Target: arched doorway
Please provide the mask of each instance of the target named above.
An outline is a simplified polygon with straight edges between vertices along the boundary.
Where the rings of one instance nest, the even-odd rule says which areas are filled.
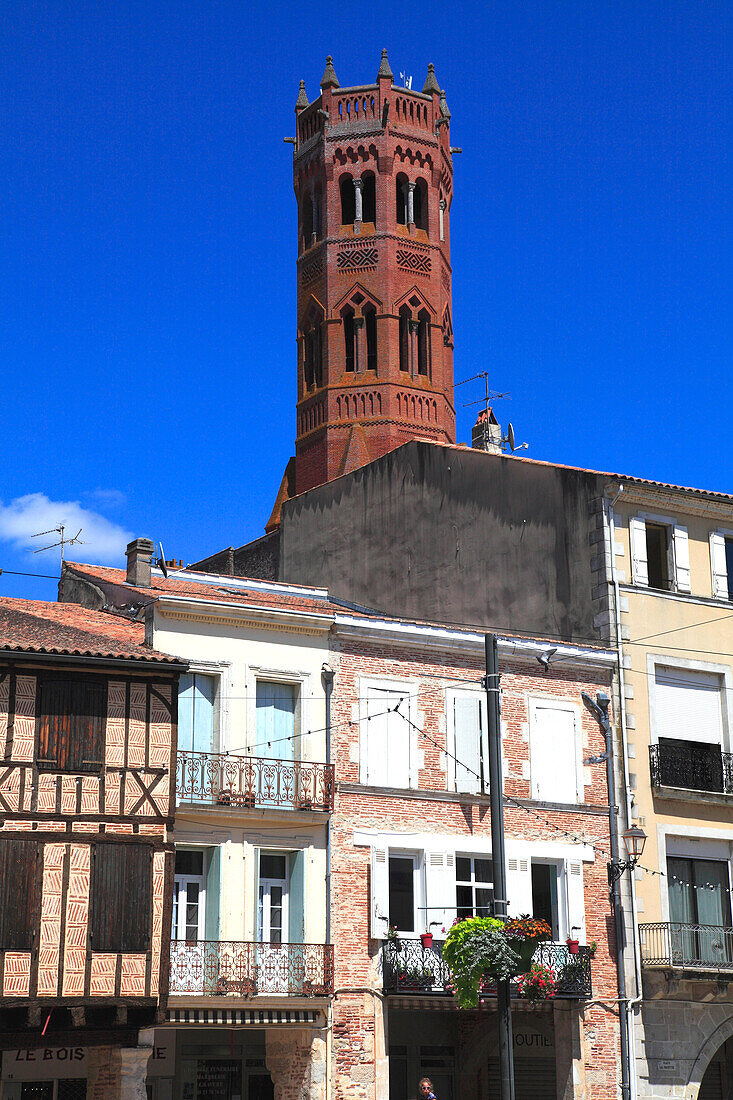
[[[711,1060],[703,1076],[698,1093],[698,1100],[733,1100],[733,1037],[726,1040],[718,1049]]]

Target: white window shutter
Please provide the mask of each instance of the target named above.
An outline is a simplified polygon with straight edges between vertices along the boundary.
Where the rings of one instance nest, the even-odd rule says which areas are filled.
[[[644,520],[633,516],[629,521],[630,545],[632,562],[633,580],[636,585],[648,586],[648,564],[646,538],[646,525]]]
[[[566,709],[537,701],[531,708],[530,747],[531,779],[532,798],[542,801],[572,804],[582,800],[579,785],[577,754],[576,712],[571,706]]]
[[[436,938],[442,938],[442,928],[449,929],[456,915],[456,892],[455,861],[454,852],[425,851],[426,906],[423,931],[432,932]]]
[[[384,939],[387,935],[389,924],[389,866],[388,849],[381,847],[371,846],[371,937],[377,939]]]
[[[676,591],[687,593],[691,592],[688,534],[687,527],[676,525],[673,529],[673,538]]]
[[[710,532],[710,548],[712,583],[712,593],[715,598],[728,600],[728,582],[725,537],[717,532]]]
[[[507,888],[508,914],[513,918],[532,913],[532,892],[530,860],[526,858],[508,858],[507,863]]]
[[[565,874],[567,905],[567,921],[568,935],[585,942],[586,933],[585,924],[585,903],[583,885],[583,873],[582,862],[578,860],[565,860]]]
[[[481,718],[480,697],[462,693],[456,693],[453,699],[453,728],[454,736],[452,750],[455,757],[453,761],[456,791],[474,794],[481,793]]]

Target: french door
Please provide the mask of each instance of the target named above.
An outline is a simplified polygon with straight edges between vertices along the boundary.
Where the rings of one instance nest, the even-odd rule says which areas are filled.
[[[673,957],[682,964],[716,967],[733,965],[733,932],[731,925],[729,868],[727,861],[669,857],[668,861],[669,897]]]
[[[258,961],[257,984],[259,993],[283,993],[292,992],[288,963],[289,955],[287,944],[288,912],[288,858],[286,854],[276,854],[261,852],[258,904]]]

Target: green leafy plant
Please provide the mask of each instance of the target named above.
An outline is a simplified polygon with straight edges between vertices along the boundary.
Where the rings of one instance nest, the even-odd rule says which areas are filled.
[[[486,974],[501,980],[510,979],[517,971],[519,956],[510,945],[503,921],[488,917],[473,917],[455,922],[447,934],[442,953],[443,958],[451,970],[454,995],[462,1008],[477,1007],[481,986]]]

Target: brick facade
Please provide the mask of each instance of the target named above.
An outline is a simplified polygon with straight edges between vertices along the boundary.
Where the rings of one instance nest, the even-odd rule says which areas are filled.
[[[483,659],[435,654],[435,650],[402,649],[336,637],[334,657],[335,675],[332,752],[337,762],[338,797],[332,828],[332,912],[336,967],[336,994],[333,1013],[333,1075],[335,1096],[381,1100],[389,1095],[388,1053],[413,1031],[425,1042],[453,1045],[456,1061],[455,1094],[465,1100],[478,1100],[491,1094],[490,1066],[496,1053],[495,1002],[490,998],[478,1013],[456,1010],[450,998],[381,996],[380,943],[370,933],[370,848],[354,832],[404,834],[403,849],[413,847],[415,835],[435,834],[443,845],[450,836],[456,849],[485,837],[485,853],[490,854],[489,798],[449,794],[445,759],[447,686],[476,685],[483,672]],[[524,808],[506,805],[506,839],[536,844],[544,841],[577,843],[568,836],[596,842],[600,849],[593,862],[583,863],[585,942],[598,945],[592,964],[593,999],[549,1002],[535,1009],[518,998],[514,1001],[515,1030],[525,1027],[546,1032],[548,1047],[553,1050],[557,1097],[615,1097],[619,1072],[616,972],[605,862],[608,845],[608,801],[603,764],[584,766],[584,803],[565,810],[531,801],[529,772],[528,699],[533,696],[579,701],[581,691],[609,690],[606,672],[564,665],[545,674],[520,661],[501,662],[506,796],[523,801]],[[360,738],[365,727],[363,705],[365,680],[408,683],[413,699],[412,717],[422,732],[417,786],[407,794],[360,785]],[[603,752],[602,738],[596,725],[584,712],[582,720],[583,758]],[[408,1096],[416,1092],[417,1080],[409,1079]]]

